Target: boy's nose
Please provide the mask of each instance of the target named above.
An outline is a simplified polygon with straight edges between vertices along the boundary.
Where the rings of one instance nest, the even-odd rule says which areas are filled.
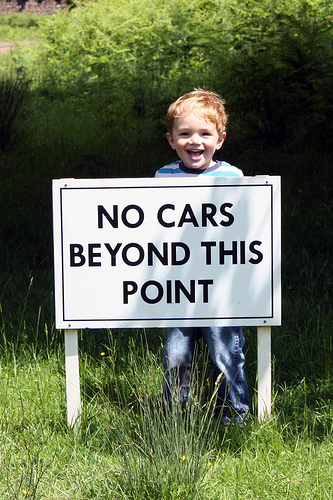
[[[197,134],[193,134],[190,139],[190,142],[194,144],[199,144],[201,143],[200,136],[200,135],[196,133]]]

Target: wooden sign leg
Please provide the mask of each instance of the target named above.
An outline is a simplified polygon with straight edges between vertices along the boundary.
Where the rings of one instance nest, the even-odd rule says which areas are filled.
[[[265,415],[270,416],[271,412],[271,394],[272,390],[271,385],[272,385],[271,374],[271,326],[257,327],[257,350],[258,372],[258,420],[264,419]]]
[[[77,434],[80,434],[81,428],[81,407],[80,384],[79,364],[78,341],[78,330],[65,330],[65,359],[66,381],[67,420],[68,426],[70,428],[75,428]]]

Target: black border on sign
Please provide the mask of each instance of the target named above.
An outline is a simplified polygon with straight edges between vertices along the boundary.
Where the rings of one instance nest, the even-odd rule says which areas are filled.
[[[166,317],[160,318],[125,318],[81,319],[69,319],[65,318],[65,288],[64,283],[65,279],[64,258],[63,223],[64,216],[63,211],[63,202],[62,191],[79,190],[95,190],[138,189],[165,189],[166,185],[160,186],[156,185],[136,186],[110,186],[64,187],[60,187],[60,209],[61,243],[61,271],[62,281],[61,285],[62,289],[62,321],[68,323],[73,323],[77,322],[84,323],[95,323],[99,322],[104,324],[101,328],[106,327],[106,322],[110,328],[113,322],[133,323],[136,322],[144,323],[146,321],[152,328],[154,323],[159,323],[165,321],[187,321],[191,322],[207,320],[240,320],[240,323],[247,319],[252,320],[266,320],[274,318],[274,271],[273,267],[274,259],[274,238],[273,231],[274,223],[273,219],[274,213],[273,192],[273,184],[268,182],[264,184],[249,184],[231,185],[227,184],[223,185],[212,184],[184,185],[176,185],[168,186],[174,189],[179,188],[184,188],[221,187],[235,188],[264,187],[269,187],[271,192],[271,206],[270,208],[271,212],[270,216],[271,220],[271,315],[263,316],[243,316],[195,317],[185,318],[181,317],[177,318],[170,318]]]

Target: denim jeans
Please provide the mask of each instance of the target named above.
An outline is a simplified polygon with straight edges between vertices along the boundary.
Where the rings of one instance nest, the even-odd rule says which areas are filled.
[[[214,371],[214,381],[221,374],[216,407],[217,412],[223,417],[230,417],[230,407],[234,410],[238,416],[245,416],[249,410],[249,404],[248,387],[244,371],[245,357],[243,351],[245,341],[241,327],[176,327],[174,328],[166,328],[164,332],[163,365],[165,369],[164,394],[170,405],[172,400],[171,395],[174,387],[178,387],[180,392],[180,399],[186,400],[190,390],[192,364],[196,343],[201,336],[209,352]]]

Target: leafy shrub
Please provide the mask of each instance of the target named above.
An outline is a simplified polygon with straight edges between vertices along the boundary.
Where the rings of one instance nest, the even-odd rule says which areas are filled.
[[[289,147],[296,144],[297,148],[304,148],[304,140],[308,145],[314,133],[314,143],[318,144],[318,138],[322,147],[330,148],[332,144],[332,117],[333,109],[332,92],[333,88],[332,27],[332,5],[326,2],[295,0],[291,2],[248,2],[242,5],[237,0],[227,4],[234,17],[233,28],[229,32],[230,50],[223,64],[225,75],[222,86],[228,96],[229,103],[237,120],[236,126],[243,131],[242,138],[247,147],[254,140],[259,141],[262,147],[277,146]]]
[[[208,51],[212,36],[211,19],[205,6],[198,8],[198,0],[193,0],[189,3],[172,1],[169,5],[157,0],[153,2],[134,0],[115,4],[103,0],[96,2],[82,2],[72,11],[46,20],[44,28],[44,43],[41,56],[43,63],[43,82],[51,92],[55,85],[70,92],[101,88],[115,108],[117,113],[127,113],[132,110],[142,116],[152,112],[161,102],[165,104],[186,86],[191,86],[203,83],[205,77],[200,80],[199,74],[204,75],[203,69],[208,53],[204,57],[203,52]]]
[[[107,107],[112,117],[118,120],[125,116],[150,117],[157,123],[164,114],[168,104],[181,93],[197,86],[207,86],[216,90],[226,97],[230,111],[235,117],[232,130],[234,139],[243,144],[245,149],[255,140],[260,147],[277,147],[293,145],[297,140],[297,147],[314,132],[314,141],[329,149],[332,144],[333,89],[332,26],[331,21],[333,10],[332,4],[319,0],[300,0],[272,2],[268,0],[241,2],[237,0],[193,0],[189,2],[172,0],[167,3],[157,0],[136,0],[113,2],[99,0],[94,2],[85,1],[78,3],[75,9],[47,18],[43,24],[44,39],[38,61],[41,72],[40,76],[44,89],[52,94],[57,88],[69,94],[80,94],[85,97],[97,92],[103,109]]]

